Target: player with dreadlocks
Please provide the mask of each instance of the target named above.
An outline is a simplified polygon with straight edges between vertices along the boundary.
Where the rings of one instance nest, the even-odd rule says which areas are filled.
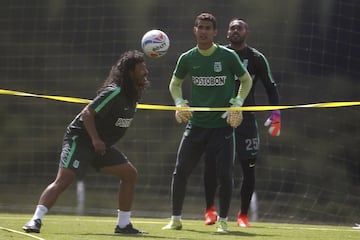
[[[118,208],[118,220],[114,233],[133,234],[143,233],[141,231],[133,227],[130,221],[131,210],[133,201],[137,172],[136,168],[131,164],[123,153],[114,147],[115,142],[122,138],[126,131],[130,126],[136,111],[137,103],[141,98],[145,90],[149,84],[147,77],[148,71],[144,59],[144,54],[135,50],[125,52],[112,67],[108,77],[98,91],[96,96],[75,118],[68,126],[64,135],[62,149],[59,166],[56,178],[43,192],[41,195],[33,217],[23,227],[24,232],[32,232],[39,233],[42,225],[42,218],[55,203],[62,192],[69,187],[72,182],[78,177],[82,178],[85,175],[87,166],[90,165],[98,171],[115,176],[119,179]]]

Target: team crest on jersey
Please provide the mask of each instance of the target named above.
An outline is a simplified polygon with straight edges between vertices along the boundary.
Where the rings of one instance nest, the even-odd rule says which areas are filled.
[[[217,72],[221,72],[222,71],[222,67],[221,62],[214,62],[214,71]]]

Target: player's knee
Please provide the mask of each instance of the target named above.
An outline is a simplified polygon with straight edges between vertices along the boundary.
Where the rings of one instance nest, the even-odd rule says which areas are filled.
[[[131,165],[130,164],[124,175],[122,178],[123,181],[134,182],[136,182],[138,174],[137,169]]]
[[[71,183],[73,181],[68,181],[58,180],[50,184],[47,188],[48,189],[54,192],[60,193],[64,191]]]
[[[137,170],[138,169],[134,168],[133,169],[131,172],[131,179],[134,181],[136,181],[138,174]]]
[[[117,176],[121,181],[131,183],[131,182],[135,182],[137,178],[137,169],[132,165],[128,163],[124,164],[122,164],[115,166],[103,169],[104,172]]]

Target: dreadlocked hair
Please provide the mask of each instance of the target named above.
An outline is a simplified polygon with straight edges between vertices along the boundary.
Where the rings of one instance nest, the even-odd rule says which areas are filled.
[[[135,82],[131,79],[130,72],[134,70],[136,65],[145,61],[144,58],[144,54],[141,52],[136,50],[132,50],[126,52],[121,55],[119,59],[112,67],[108,77],[104,82],[102,86],[98,89],[97,93],[99,93],[105,88],[110,85],[115,84],[120,87],[121,87],[128,99],[132,101],[136,101],[140,100],[143,94],[144,90],[148,87],[148,82],[143,86],[137,86]]]

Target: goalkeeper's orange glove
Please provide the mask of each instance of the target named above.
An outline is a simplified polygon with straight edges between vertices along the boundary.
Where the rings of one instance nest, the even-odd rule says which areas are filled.
[[[192,112],[188,110],[176,110],[175,114],[175,118],[178,123],[183,123],[181,122],[187,123],[192,117]],[[188,103],[188,101],[183,99],[177,98],[179,99],[176,99],[175,103],[177,107],[189,107],[187,103]]]
[[[280,110],[273,110],[272,113],[269,118],[265,121],[264,126],[270,126],[268,130],[269,134],[273,136],[278,136],[280,135],[281,123]]]

